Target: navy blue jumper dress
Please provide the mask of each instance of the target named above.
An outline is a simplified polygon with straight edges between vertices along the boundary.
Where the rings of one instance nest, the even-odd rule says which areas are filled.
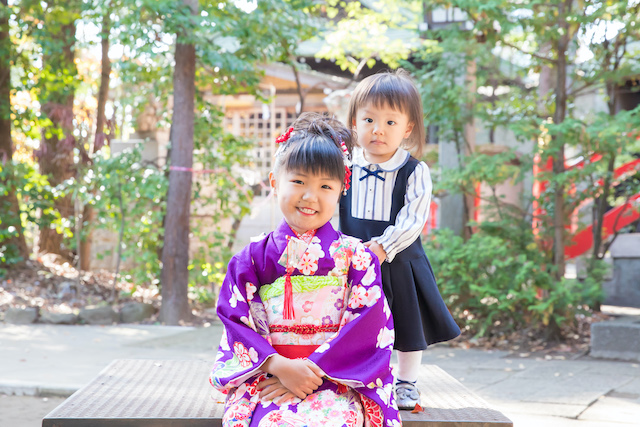
[[[391,263],[381,261],[381,271],[384,292],[391,309],[394,322],[395,332],[394,349],[405,352],[424,350],[428,345],[452,339],[460,335],[460,330],[454,320],[440,295],[432,268],[422,246],[421,240],[419,236],[410,246],[396,255]],[[409,177],[419,163],[417,159],[410,157],[398,172],[392,195],[391,215],[389,221],[381,221],[352,218],[352,197],[351,188],[341,197],[339,222],[341,232],[368,241],[374,237],[381,236],[387,227],[394,224],[397,216],[403,205]]]

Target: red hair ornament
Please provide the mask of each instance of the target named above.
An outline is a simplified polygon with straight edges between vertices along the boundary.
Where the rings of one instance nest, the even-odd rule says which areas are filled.
[[[282,135],[277,138],[276,138],[275,142],[278,144],[280,144],[286,142],[290,137],[294,129],[293,127],[289,127],[287,131]]]
[[[344,141],[340,140],[340,145],[342,149],[343,153],[343,158],[345,166],[344,189],[343,194],[346,195],[347,191],[350,187],[350,183],[351,171],[350,166],[351,168],[351,163],[349,159],[349,154],[348,149]]]

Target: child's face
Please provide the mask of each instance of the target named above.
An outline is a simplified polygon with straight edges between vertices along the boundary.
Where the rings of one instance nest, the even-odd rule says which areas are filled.
[[[342,191],[342,181],[324,174],[317,175],[305,172],[281,170],[277,173],[277,177],[272,171],[269,176],[270,183],[278,200],[279,206],[289,226],[295,231],[300,234],[313,229],[317,229],[329,222],[334,213]]]
[[[358,109],[355,120],[352,124],[357,134],[358,145],[363,148],[366,160],[370,162],[379,164],[388,161],[395,153],[402,143],[404,139],[409,137],[413,128],[414,124],[410,122],[408,115],[398,110],[393,109],[387,105],[381,106],[380,107],[370,103]]]

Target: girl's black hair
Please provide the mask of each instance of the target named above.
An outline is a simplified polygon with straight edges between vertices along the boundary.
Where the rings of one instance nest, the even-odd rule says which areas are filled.
[[[289,139],[281,144],[276,153],[274,168],[276,174],[281,169],[300,172],[307,171],[313,174],[326,174],[343,182],[345,174],[344,154],[341,145],[341,141],[346,145],[350,158],[353,145],[353,139],[351,131],[338,120],[319,113],[306,112],[300,115],[292,125],[293,131]]]
[[[347,122],[351,125],[355,125],[358,109],[368,104],[378,107],[387,106],[394,110],[400,111],[408,116],[409,120],[414,126],[409,138],[403,143],[403,147],[412,152],[414,156],[421,157],[426,141],[426,133],[424,123],[424,117],[421,96],[414,82],[407,71],[399,69],[394,72],[383,72],[366,77],[356,87],[351,96]]]

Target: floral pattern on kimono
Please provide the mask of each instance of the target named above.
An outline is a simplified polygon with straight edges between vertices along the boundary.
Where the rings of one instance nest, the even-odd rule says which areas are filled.
[[[218,300],[217,312],[225,328],[210,379],[212,385],[227,395],[223,426],[380,426],[400,426],[400,419],[392,392],[393,382],[390,366],[390,359],[393,343],[393,325],[390,311],[382,292],[379,263],[360,240],[338,233],[328,222],[310,239],[299,238],[283,221],[275,231],[248,245],[231,260]],[[305,399],[282,405],[260,400],[256,384],[268,376],[259,368],[268,358],[277,353],[275,347],[288,345],[311,346],[316,349],[307,357],[327,374],[323,384]],[[293,292],[293,319],[283,316],[285,279],[287,267],[294,267],[290,280]]]

